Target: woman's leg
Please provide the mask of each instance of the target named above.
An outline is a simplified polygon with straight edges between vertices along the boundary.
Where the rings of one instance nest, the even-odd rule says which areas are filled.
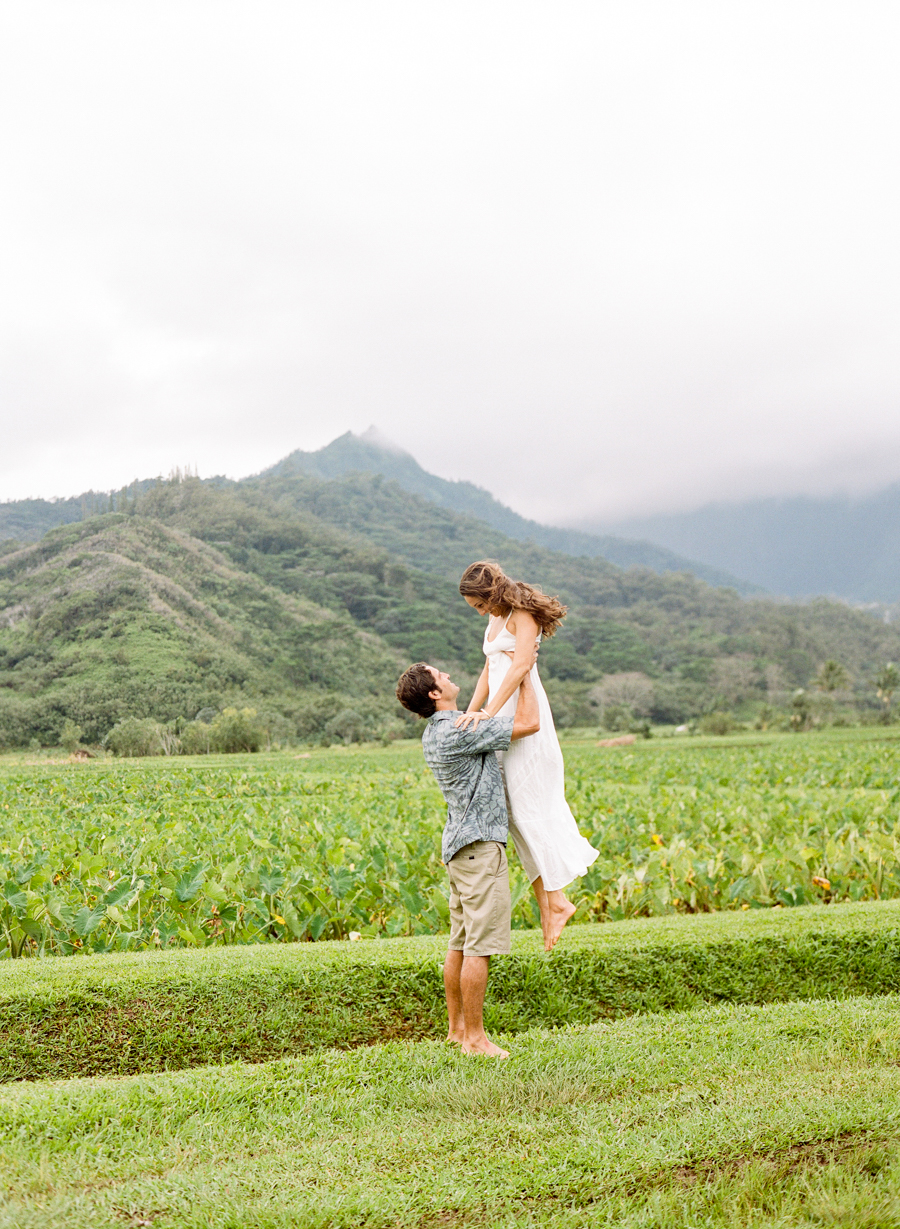
[[[549,910],[546,891],[544,890],[541,877],[539,875],[532,883],[532,888],[540,909],[541,925],[542,932],[546,949],[549,920]]]
[[[566,924],[576,911],[576,907],[569,901],[562,890],[553,890],[549,892],[544,889],[542,879],[539,875],[531,884],[541,911],[541,921],[545,950],[550,952],[559,939]]]

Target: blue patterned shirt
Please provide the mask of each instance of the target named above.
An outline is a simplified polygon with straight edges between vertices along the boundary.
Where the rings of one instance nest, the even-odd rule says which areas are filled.
[[[459,710],[438,710],[428,721],[422,740],[424,756],[448,805],[448,812],[442,840],[442,860],[446,865],[462,847],[476,841],[496,841],[505,845],[508,835],[508,817],[505,794],[499,763],[493,752],[506,750],[510,746],[514,717],[495,717],[481,721],[475,728],[457,729],[454,724],[461,714]]]

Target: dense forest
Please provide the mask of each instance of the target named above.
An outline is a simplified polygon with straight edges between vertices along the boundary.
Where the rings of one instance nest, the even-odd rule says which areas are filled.
[[[878,696],[874,682],[900,653],[900,631],[846,605],[822,600],[798,605],[742,596],[685,574],[619,568],[601,557],[578,557],[514,539],[482,521],[415,495],[380,474],[352,473],[331,480],[283,468],[244,482],[177,477],[120,493],[110,510],[51,530],[35,543],[0,547],[0,737],[4,745],[57,744],[67,729],[96,744],[126,718],[151,719],[197,745],[197,714],[208,724],[224,711],[252,709],[267,739],[331,742],[402,736],[418,727],[392,698],[396,676],[412,660],[425,659],[452,670],[470,687],[480,667],[483,623],[458,595],[455,582],[467,562],[492,555],[510,571],[560,595],[571,609],[563,630],[542,649],[541,668],[560,725],[639,728],[642,723],[748,720],[805,727],[816,721],[884,718],[892,688]]]

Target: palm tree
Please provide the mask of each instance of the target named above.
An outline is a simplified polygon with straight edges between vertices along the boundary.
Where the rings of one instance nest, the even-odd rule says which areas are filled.
[[[888,662],[885,667],[881,670],[874,681],[877,696],[885,706],[885,712],[889,713],[893,695],[900,684],[900,672],[892,662]]]
[[[821,666],[817,675],[813,682],[818,690],[827,693],[831,693],[847,686],[850,681],[849,673],[843,665],[834,659],[829,659]]]

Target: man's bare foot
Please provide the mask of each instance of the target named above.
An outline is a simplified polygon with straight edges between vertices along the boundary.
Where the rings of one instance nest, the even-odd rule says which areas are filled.
[[[455,1029],[450,1029],[446,1038],[447,1043],[462,1045],[464,1041],[465,1034],[463,1029],[453,1030]]]
[[[547,929],[544,933],[544,945],[546,951],[550,951],[558,941],[566,924],[576,911],[576,907],[567,899],[563,897],[562,903],[549,902],[549,920]]]
[[[482,1055],[501,1059],[505,1059],[509,1057],[509,1052],[494,1044],[486,1035],[481,1038],[473,1042],[462,1041],[462,1051],[468,1055]]]

